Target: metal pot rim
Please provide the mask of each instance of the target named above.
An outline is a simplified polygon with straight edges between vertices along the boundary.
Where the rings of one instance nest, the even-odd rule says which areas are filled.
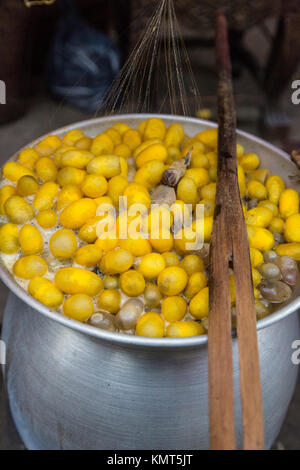
[[[94,327],[71,319],[55,311],[48,308],[32,297],[17,284],[11,275],[4,266],[0,264],[0,278],[9,289],[18,297],[31,307],[44,315],[44,316],[78,332],[113,343],[121,344],[130,346],[139,346],[159,348],[180,348],[184,347],[191,348],[201,346],[207,344],[208,340],[207,335],[183,338],[149,338],[111,332],[99,329]],[[121,114],[107,117],[95,118],[74,123],[52,131],[51,134],[63,134],[75,128],[88,126],[101,123],[106,124],[110,122],[132,119],[137,119],[144,120],[151,117],[157,117],[157,114]],[[257,331],[265,328],[283,319],[300,308],[300,296],[299,296],[276,312],[262,319],[257,322]],[[262,139],[243,131],[238,130],[237,134],[262,145],[270,150],[279,154],[286,160],[290,160],[288,154],[280,149]],[[216,123],[200,119],[173,115],[159,115],[159,118],[190,123],[199,123],[211,128],[216,127]],[[51,133],[47,133],[25,146],[33,146]],[[20,151],[18,151],[8,160],[14,160]]]

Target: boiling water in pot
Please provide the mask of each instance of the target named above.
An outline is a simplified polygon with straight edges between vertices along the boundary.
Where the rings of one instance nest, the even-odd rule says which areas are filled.
[[[205,334],[207,330],[208,305],[209,245],[213,219],[217,168],[217,129],[208,129],[193,136],[186,136],[182,124],[174,123],[167,128],[163,120],[158,117],[143,121],[136,130],[123,123],[118,123],[91,139],[80,130],[69,131],[63,138],[55,136],[46,137],[33,148],[22,149],[16,161],[4,164],[0,192],[1,224],[0,233],[0,248],[2,260],[17,282],[37,300],[71,318],[113,331],[155,337],[179,337]],[[268,169],[260,167],[260,157],[238,144],[239,182],[249,240],[257,318],[263,318],[289,299],[298,280],[297,262],[300,258],[299,219],[299,193],[287,187],[279,175],[271,175]],[[230,273],[233,325],[235,321],[235,301],[234,276]],[[203,208],[203,225],[197,226],[197,207]],[[119,204],[127,202],[127,213]]]

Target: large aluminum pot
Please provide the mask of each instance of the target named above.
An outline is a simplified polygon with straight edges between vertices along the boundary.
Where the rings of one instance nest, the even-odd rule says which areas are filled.
[[[30,449],[209,449],[207,336],[176,339],[153,339],[110,333],[71,320],[46,308],[19,288],[3,266],[0,277],[12,291],[6,307],[3,328],[3,339],[7,345],[7,362],[3,369],[13,416],[20,434],[26,446]],[[293,341],[299,338],[299,324],[296,312],[300,305],[299,289],[291,301],[274,314],[258,322],[258,333],[265,422],[266,448],[271,446],[279,431],[293,393],[298,371],[291,361]],[[263,165],[280,174],[290,184],[288,177],[295,169],[286,154],[263,141],[240,131],[237,139],[248,151],[258,152]],[[66,127],[55,132],[61,135],[77,126],[93,137],[119,120],[135,126],[148,116],[142,115],[127,115],[90,120]],[[241,411],[239,389],[237,341],[233,340],[234,357],[235,411],[238,443],[241,447]],[[177,120],[183,124],[188,134],[192,135],[215,124],[195,119],[163,115],[167,125]]]

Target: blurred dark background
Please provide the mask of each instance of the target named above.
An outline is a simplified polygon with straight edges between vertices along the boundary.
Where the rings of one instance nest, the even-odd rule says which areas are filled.
[[[60,102],[69,102],[91,114],[100,106],[104,93],[97,95],[96,90],[104,81],[108,88],[119,68],[127,59],[130,51],[143,37],[146,25],[159,1],[134,0],[0,0],[0,35],[1,79],[6,83],[7,105],[0,107],[0,123],[19,118],[31,109],[41,93],[53,93]],[[299,76],[300,40],[299,34],[300,20],[300,9],[299,0],[219,0],[215,2],[211,0],[174,0],[182,35],[190,57],[202,100],[202,107],[211,111],[203,115],[215,118],[214,38],[212,19],[216,4],[224,5],[228,13],[230,24],[230,39],[239,123],[248,122],[256,126],[263,135],[279,138],[283,141],[289,140],[293,117],[287,109],[290,99],[285,99],[285,93],[291,96],[291,82]],[[76,89],[78,82],[95,93],[94,103],[72,99],[72,88]],[[152,96],[153,111],[158,107],[159,96]],[[96,48],[100,49],[102,44],[104,55],[96,54]],[[94,64],[98,68],[91,74],[91,68]],[[40,6],[35,4],[48,2],[52,4]],[[191,109],[193,115],[199,110]]]
[[[0,105],[0,152],[1,164],[20,148],[34,139],[61,126],[93,116],[100,106],[105,94],[133,47],[138,44],[157,1],[141,0],[48,0],[48,5],[39,5],[29,0],[0,0],[0,79],[6,83],[6,105]],[[299,128],[300,124],[299,106],[292,104],[292,81],[300,78],[300,0],[234,0],[225,2],[231,21],[230,38],[237,109],[238,127],[260,136],[289,151],[300,146]],[[211,9],[215,7],[215,1],[175,0],[180,25],[201,96],[201,108],[190,98],[191,115],[216,120],[214,49],[214,34],[210,19]],[[297,390],[281,433],[273,447],[280,449],[300,449],[300,383]],[[0,449],[22,449],[22,445],[10,417],[0,377]],[[6,288],[0,284],[0,324],[7,294]],[[160,100],[159,91],[154,91],[150,111],[159,109]]]

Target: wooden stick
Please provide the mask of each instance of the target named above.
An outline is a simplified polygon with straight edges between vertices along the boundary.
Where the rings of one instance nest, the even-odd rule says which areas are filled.
[[[218,117],[219,125],[218,148],[218,176],[215,213],[211,245],[210,307],[209,328],[209,358],[210,436],[212,449],[235,449],[233,394],[233,383],[230,294],[229,287],[229,260],[233,261],[235,280],[238,342],[239,349],[240,383],[243,414],[244,449],[263,449],[264,443],[262,400],[261,394],[255,308],[247,234],[239,192],[237,172],[236,143],[236,122],[231,73],[231,65],[227,34],[227,22],[223,13],[217,12],[216,47],[218,78]]]
[[[208,337],[209,371],[210,438],[211,450],[230,450],[235,449],[234,415],[233,368],[231,328],[231,315],[229,277],[229,262],[231,255],[231,246],[228,228],[226,223],[227,215],[227,209],[231,204],[227,183],[232,179],[231,171],[236,174],[235,157],[236,152],[235,145],[235,113],[233,108],[229,114],[227,108],[231,108],[230,103],[231,99],[230,88],[228,89],[231,74],[228,47],[225,28],[217,26],[216,45],[218,76],[218,110],[219,122],[218,177],[215,210],[210,252],[210,271],[209,282],[210,298]]]
[[[208,336],[209,374],[209,400],[210,422],[210,441],[212,450],[235,450],[234,413],[233,373],[232,354],[231,327],[231,317],[228,260],[229,262],[229,244],[226,235],[221,241],[219,235],[221,233],[226,234],[226,222],[222,209],[219,214],[215,218],[211,242],[210,271],[209,283],[210,295],[210,306]],[[217,194],[216,203],[216,207],[220,207],[220,198]]]
[[[291,152],[291,159],[300,170],[300,149],[296,149]]]

